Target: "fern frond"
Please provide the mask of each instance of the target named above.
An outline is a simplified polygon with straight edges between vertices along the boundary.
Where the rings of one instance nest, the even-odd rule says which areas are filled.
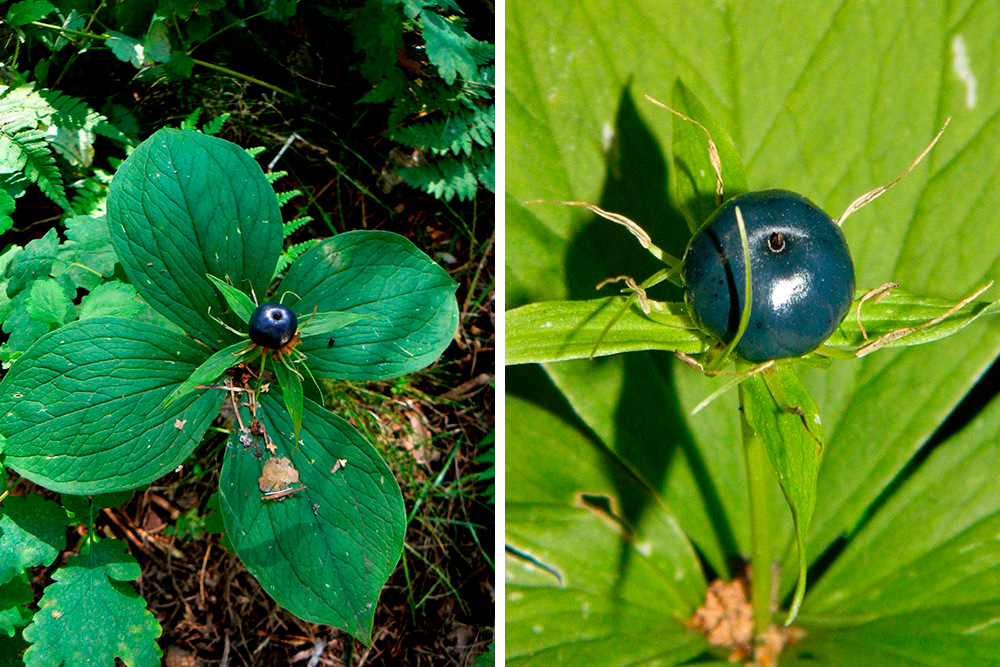
[[[311,216],[300,216],[284,224],[283,229],[284,236],[287,238],[310,222],[311,222],[315,219]]]
[[[256,147],[246,148],[245,150],[251,157],[255,158],[267,149],[265,146],[258,146]]]
[[[310,248],[320,241],[320,239],[311,239],[291,246],[283,252],[279,258],[277,266],[274,275],[277,276],[285,272],[291,264]]]
[[[265,173],[265,176],[269,183],[269,184],[273,185],[277,180],[284,177],[288,175],[288,171],[280,170]]]
[[[296,197],[302,195],[302,192],[299,190],[291,190],[291,191],[276,193],[276,196],[278,201],[279,207],[283,207],[287,202]]]
[[[473,109],[463,108],[442,119],[431,120],[391,130],[387,133],[390,138],[402,144],[439,155],[447,153],[471,155],[474,143],[487,149],[493,145],[494,137],[494,106],[490,104],[489,108]]]

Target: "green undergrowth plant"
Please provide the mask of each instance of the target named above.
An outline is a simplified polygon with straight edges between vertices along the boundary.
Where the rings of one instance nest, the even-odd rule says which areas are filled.
[[[296,1],[240,3],[239,9],[248,12],[244,17],[233,12],[233,7],[222,0],[203,2],[164,0],[147,3],[131,2],[114,5],[96,0],[77,2],[38,0],[22,0],[9,6],[5,18],[10,29],[4,51],[11,55],[7,67],[22,68],[27,64],[38,82],[58,81],[66,75],[79,57],[94,57],[88,51],[109,50],[116,60],[131,68],[140,80],[155,81],[164,77],[177,80],[189,79],[195,67],[211,69],[288,96],[293,94],[274,85],[216,63],[193,57],[198,49],[229,30],[245,30],[247,19],[258,18],[276,23],[285,22],[295,15]]]
[[[898,574],[879,564],[886,577],[873,591],[851,581],[851,571],[834,565],[814,589],[806,589],[807,574],[832,531],[817,539],[811,522],[826,501],[819,478],[828,447],[825,422],[800,373],[846,373],[842,366],[898,348],[940,340],[999,310],[1000,303],[978,300],[989,283],[963,299],[943,299],[903,292],[898,283],[854,287],[853,267],[842,285],[823,284],[824,291],[847,290],[847,300],[830,330],[799,353],[762,353],[742,344],[780,339],[779,325],[759,325],[757,290],[767,289],[764,308],[779,311],[809,286],[796,279],[771,287],[772,255],[780,263],[817,237],[796,238],[788,201],[815,214],[815,206],[792,193],[774,190],[748,196],[746,169],[725,129],[680,81],[673,96],[673,194],[694,238],[680,258],[662,250],[662,243],[626,217],[584,202],[520,201],[515,207],[575,206],[626,227],[663,268],[644,281],[617,275],[627,286],[618,297],[531,303],[506,313],[506,364],[541,364],[564,400],[530,400],[544,383],[507,400],[507,649],[511,664],[710,664],[725,657],[765,664],[831,664],[872,664],[870,647],[895,655],[912,622],[928,624],[919,631],[943,636],[963,630],[938,647],[949,657],[933,664],[976,663],[994,655],[999,549],[985,538],[997,529],[995,445],[962,433],[928,461],[875,516],[871,535],[863,530],[844,556],[858,581],[870,581],[863,564],[877,546],[898,543],[935,501],[920,496],[933,489],[960,504],[968,494],[984,495],[954,527],[914,540],[931,550],[919,558],[920,547],[900,546],[917,560]],[[678,396],[658,379],[670,371],[661,355],[618,361],[617,354],[665,351],[712,379],[684,422],[675,412]],[[720,319],[730,327],[725,336],[708,332],[695,284],[706,259],[717,258],[725,270],[707,291],[709,300],[726,296]],[[710,455],[696,450],[689,429],[719,442],[705,446],[715,454],[742,441],[742,480],[734,480],[735,466],[712,477]],[[739,484],[748,533],[739,549],[734,534],[725,480]],[[753,243],[750,209],[763,201],[773,212],[775,231]],[[970,473],[969,490],[947,490],[964,456],[993,470]],[[831,227],[844,244],[839,227],[848,216],[887,190],[884,186],[857,198]],[[880,612],[907,591],[919,620]],[[659,300],[650,295],[664,281],[684,290],[684,302]],[[993,591],[969,594],[964,582],[971,576],[989,581]],[[794,333],[797,338],[827,306],[810,301],[807,318]],[[726,241],[715,220],[732,215],[735,244]],[[853,470],[838,460],[838,484],[851,489]],[[889,414],[905,396],[873,395]],[[655,453],[677,439],[666,464]],[[996,428],[996,404],[989,408],[986,428]],[[941,596],[931,608],[920,607],[921,596]],[[710,252],[700,256],[695,249],[707,236]],[[869,446],[890,448],[872,431]],[[928,520],[943,528],[949,511]],[[823,264],[821,279],[833,280],[833,269]],[[919,578],[928,589],[909,590]]]
[[[12,587],[0,614],[6,634],[27,641],[26,664],[48,664],[52,644],[70,633],[74,639],[60,648],[65,664],[111,664],[116,656],[133,666],[159,664],[158,626],[128,583],[140,574],[123,543],[85,531],[77,554],[56,571],[41,600],[26,599],[24,585],[32,567],[51,564],[65,545],[65,528],[83,506],[125,502],[128,493],[170,472],[190,456],[225,405],[232,415],[219,475],[218,506],[229,545],[276,602],[303,619],[338,626],[368,644],[379,591],[401,556],[405,517],[402,499],[392,471],[358,430],[324,407],[319,381],[324,378],[364,381],[397,377],[431,365],[454,337],[458,315],[454,280],[403,236],[381,231],[347,232],[318,242],[277,272],[286,230],[271,183],[247,151],[202,131],[163,129],[137,146],[110,182],[106,217],[79,224],[102,230],[106,265],[96,272],[123,276],[107,309],[76,318],[77,309],[61,300],[60,321],[44,323],[46,329],[12,363],[0,386],[0,456],[5,467],[61,496],[59,501],[3,493],[0,554],[20,553],[16,562],[0,561],[0,585]],[[30,244],[7,260],[7,293],[39,290],[22,307],[37,313],[49,291],[64,290],[54,270],[60,245],[54,236],[43,247]]]
[[[15,83],[0,86],[0,233],[10,230],[15,201],[33,183],[51,200],[65,210],[79,210],[88,206],[84,198],[75,198],[67,192],[67,181],[73,178],[74,172],[86,172],[93,166],[95,149],[94,145],[98,135],[108,137],[123,146],[130,145],[130,140],[104,117],[81,100],[55,90],[39,89],[37,85],[19,78]]]
[[[474,38],[466,31],[468,21],[454,0],[416,2],[369,0],[357,14],[352,25],[356,49],[361,55],[360,72],[374,87],[359,102],[391,105],[385,136],[409,150],[394,152],[394,175],[411,186],[434,195],[438,200],[473,199],[479,187],[494,191],[495,77],[495,46]]]

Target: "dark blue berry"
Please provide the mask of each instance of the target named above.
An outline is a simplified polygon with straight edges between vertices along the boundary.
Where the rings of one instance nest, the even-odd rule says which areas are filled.
[[[252,314],[249,323],[249,334],[252,341],[263,347],[274,349],[279,349],[291,341],[297,329],[297,317],[290,309],[283,305],[275,303],[264,303],[256,308]]]
[[[689,307],[699,327],[719,340],[729,342],[737,331],[744,301],[745,265],[735,211],[739,205],[746,228],[752,278],[752,302],[749,324],[734,350],[749,362],[761,362],[769,359],[799,356],[813,350],[829,337],[844,318],[853,300],[855,284],[853,263],[842,231],[819,207],[800,195],[782,190],[769,190],[739,195],[720,206],[691,240],[685,255],[684,277]]]

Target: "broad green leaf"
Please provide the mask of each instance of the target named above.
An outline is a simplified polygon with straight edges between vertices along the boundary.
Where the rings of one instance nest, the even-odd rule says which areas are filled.
[[[108,281],[97,286],[82,300],[79,315],[80,320],[96,317],[112,316],[126,318],[130,318],[136,315],[143,307],[143,303],[139,300],[137,292],[133,286],[117,281]]]
[[[53,228],[42,237],[34,240],[25,245],[24,250],[12,257],[6,269],[7,283],[7,297],[14,298],[34,280],[48,276],[52,270],[58,248],[58,232]]]
[[[878,618],[845,627],[819,627],[808,629],[804,638],[790,645],[779,659],[782,666],[815,667],[821,665],[837,666],[848,665],[852,667],[925,666],[953,667],[957,665],[991,665],[996,663],[996,648],[1000,641],[1000,625],[997,621],[997,607],[996,602],[988,604],[935,608]]]
[[[741,384],[743,412],[748,423],[762,441],[768,458],[789,506],[794,521],[798,554],[798,584],[792,604],[788,622],[795,618],[805,594],[807,564],[806,537],[816,503],[816,488],[823,448],[823,436],[821,420],[815,404],[789,363],[781,363],[748,378]]]
[[[33,621],[24,631],[24,638],[32,644],[24,656],[25,664],[31,667],[72,667],[86,665],[113,665],[117,656],[131,667],[159,666],[162,654],[155,640],[161,633],[160,625],[146,607],[145,601],[127,582],[140,578],[141,570],[135,559],[125,553],[125,543],[114,538],[89,544],[89,549],[67,559],[67,563],[52,574],[53,583],[46,587]]]
[[[508,416],[517,408],[518,419],[507,421],[505,462],[507,479],[505,537],[507,547],[506,580],[507,663],[512,664],[551,664],[626,665],[659,661],[666,665],[679,664],[703,652],[707,646],[701,635],[684,629],[683,621],[691,615],[704,594],[705,583],[697,559],[671,511],[653,491],[584,432],[519,399],[507,397]]]
[[[38,20],[56,10],[55,6],[46,0],[22,0],[10,6],[7,13],[7,21],[12,27],[16,28]]]
[[[30,289],[30,293],[25,303],[28,314],[34,320],[48,324],[63,325],[73,317],[73,304],[57,281],[50,278],[33,281]]]
[[[274,450],[270,451],[264,438],[234,432],[227,447],[220,479],[220,506],[230,543],[247,568],[278,603],[304,620],[338,626],[368,644],[378,595],[400,557],[406,518],[401,495],[392,473],[373,448],[351,425],[313,402],[306,400],[299,443],[293,439],[291,420],[273,392],[263,396],[258,412]],[[262,477],[267,460],[283,457],[289,459],[304,489],[280,499],[263,499]],[[242,421],[249,424],[247,412]]]
[[[457,285],[444,270],[401,235],[379,231],[355,231],[337,235],[313,246],[293,263],[280,285],[280,291],[288,295],[288,306],[298,313],[344,311],[367,317],[338,329],[335,346],[330,347],[326,337],[315,337],[304,341],[298,349],[308,356],[310,369],[317,375],[354,380],[373,380],[393,377],[424,368],[438,358],[454,337],[459,322],[455,292]]]
[[[250,297],[243,292],[214,276],[209,273],[208,277],[224,297],[228,305],[245,324],[249,322],[251,316],[256,307],[256,305]]]
[[[709,347],[709,338],[697,330],[682,304],[651,302],[650,306],[656,309],[656,322],[633,305],[605,332],[626,302],[624,296],[586,301],[545,302],[523,306],[506,312],[506,364],[559,361],[604,356],[636,350],[677,350],[690,354],[702,353]]]
[[[926,461],[863,527],[809,593],[802,613],[840,618],[883,616],[910,613],[920,609],[989,603],[1000,606],[1000,548],[996,540],[1000,527],[1000,401],[996,399],[958,434],[940,444]]]
[[[235,335],[211,318],[227,311],[227,304],[206,274],[226,279],[238,289],[264,295],[270,282],[283,239],[282,222],[275,195],[259,165],[239,146],[198,132],[162,129],[141,144],[120,167],[109,189],[107,217],[115,249],[129,279],[146,301],[192,336],[219,350],[232,342]],[[241,323],[235,315],[228,315],[225,321],[236,329]]]
[[[195,369],[188,378],[169,394],[163,405],[168,406],[196,389],[200,385],[208,385],[215,381],[228,369],[247,359],[253,351],[249,342],[244,340],[215,353]]]
[[[144,47],[140,41],[134,38],[117,31],[109,31],[109,35],[106,43],[109,48],[117,59],[123,62],[130,63],[137,68],[141,68],[145,62]]]
[[[49,566],[66,546],[66,513],[59,505],[36,494],[30,494],[24,497],[8,496],[0,507],[0,584],[10,581],[22,571],[41,565]]]
[[[221,406],[223,392],[209,392],[184,398],[167,408],[160,407],[167,395],[188,378],[208,352],[204,347],[182,335],[136,321],[103,317],[74,322],[45,335],[15,362],[0,386],[0,427],[7,439],[4,464],[31,480],[54,491],[83,494],[132,489],[157,478],[176,467],[192,452]]]
[[[69,274],[75,287],[91,290],[102,284],[103,278],[113,274],[117,258],[111,240],[108,224],[105,217],[75,216],[65,221],[67,240],[59,247],[58,260],[51,272],[55,278],[64,273]]]
[[[692,123],[673,116],[673,156],[676,175],[676,201],[684,208],[691,232],[696,232],[720,204],[717,195],[717,178],[709,156],[708,140],[704,131]],[[688,87],[679,79],[673,89],[672,105],[674,109],[699,122],[711,135],[719,154],[723,179],[723,198],[728,199],[748,191],[746,173],[736,148],[725,129]]]

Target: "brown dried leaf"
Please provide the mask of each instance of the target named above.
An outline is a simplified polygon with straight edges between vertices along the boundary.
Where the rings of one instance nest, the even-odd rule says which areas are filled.
[[[260,490],[265,493],[282,491],[299,482],[299,474],[287,457],[273,457],[267,459],[264,464],[262,473],[258,480]]]

